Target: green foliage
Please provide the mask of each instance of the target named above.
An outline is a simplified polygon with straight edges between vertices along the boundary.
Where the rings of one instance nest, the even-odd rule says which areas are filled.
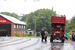
[[[75,29],[75,17],[74,15],[67,26],[67,28],[68,32],[69,32],[74,29]]]
[[[44,30],[49,30],[45,27],[43,27]]]
[[[69,20],[66,20],[66,22],[65,31],[69,32],[70,30],[69,28],[68,30],[69,23],[70,25]]]
[[[70,22],[71,26],[73,24],[75,24],[75,16],[73,16]]]
[[[21,34],[24,36],[25,36],[25,33]]]
[[[15,31],[15,36],[19,37],[20,35],[16,32]]]
[[[29,28],[34,30],[35,28],[35,19],[36,21],[36,30],[37,32],[41,30],[43,27],[46,31],[47,29],[49,33],[50,31],[51,25],[50,21],[51,23],[52,10],[48,9],[41,9],[37,10],[35,12],[31,12],[28,16],[27,19],[28,17],[28,23],[27,21],[28,27]],[[54,11],[53,10],[53,14],[56,15],[56,12]]]
[[[70,33],[71,35],[73,30],[74,32],[75,29],[74,29],[70,30],[70,32],[68,34],[68,39],[70,37]]]
[[[71,33],[72,35],[72,31],[75,30],[75,17],[74,15],[68,24],[67,22],[67,26],[68,34],[68,39]]]
[[[52,10],[49,9],[38,9],[38,10],[36,10],[35,12],[31,12],[30,14],[27,14],[25,15],[24,13],[23,16],[21,16],[22,18],[21,21],[23,21],[26,22],[26,19],[29,19],[27,21],[28,21],[27,24],[28,27],[26,28],[33,29],[34,30],[35,29],[35,20],[36,20],[36,30],[37,32],[40,31],[43,27],[45,30],[48,30],[48,32],[50,32],[50,27],[51,27],[50,21],[51,22]],[[8,15],[8,16],[11,16],[14,17],[18,19],[20,17],[16,14],[15,13],[10,13],[10,12],[2,12],[0,14]],[[55,15],[56,13],[54,10],[53,13]],[[27,18],[26,18],[27,17]]]
[[[2,14],[14,17],[18,19],[19,16],[17,14],[8,12],[0,12],[0,14]]]
[[[26,17],[29,15],[25,14],[27,15],[20,16],[23,18],[20,20],[26,22]]]
[[[70,25],[66,28],[70,29],[74,29],[75,28],[75,24],[71,25]]]

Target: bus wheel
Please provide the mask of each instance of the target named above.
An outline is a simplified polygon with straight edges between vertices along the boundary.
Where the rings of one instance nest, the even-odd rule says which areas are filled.
[[[62,43],[64,43],[64,39],[62,39]]]
[[[50,40],[51,44],[53,41],[53,39],[51,37]]]

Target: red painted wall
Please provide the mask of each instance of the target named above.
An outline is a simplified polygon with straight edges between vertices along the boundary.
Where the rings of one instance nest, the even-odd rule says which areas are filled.
[[[1,16],[0,17],[0,24],[10,24],[12,23]]]
[[[15,24],[11,23],[11,36],[14,36],[14,25]]]
[[[22,26],[23,26],[25,25],[18,25],[19,26],[18,30],[19,28],[19,30],[18,32],[17,29],[15,29],[17,30],[16,31],[14,31],[14,35],[16,32],[21,36],[23,36],[23,33],[27,33],[26,32],[24,29],[22,32]],[[21,32],[20,30],[20,26],[21,26]],[[16,27],[17,28],[17,27],[17,24]]]

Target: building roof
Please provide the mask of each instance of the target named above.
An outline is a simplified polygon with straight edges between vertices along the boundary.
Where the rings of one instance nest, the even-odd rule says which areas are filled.
[[[6,19],[15,24],[20,24],[25,25],[27,24],[19,20],[14,17],[1,14],[0,15],[1,16]]]

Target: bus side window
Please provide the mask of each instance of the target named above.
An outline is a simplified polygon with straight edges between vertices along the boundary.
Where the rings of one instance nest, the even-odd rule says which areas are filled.
[[[52,28],[52,31],[56,30],[55,29],[54,25]]]

